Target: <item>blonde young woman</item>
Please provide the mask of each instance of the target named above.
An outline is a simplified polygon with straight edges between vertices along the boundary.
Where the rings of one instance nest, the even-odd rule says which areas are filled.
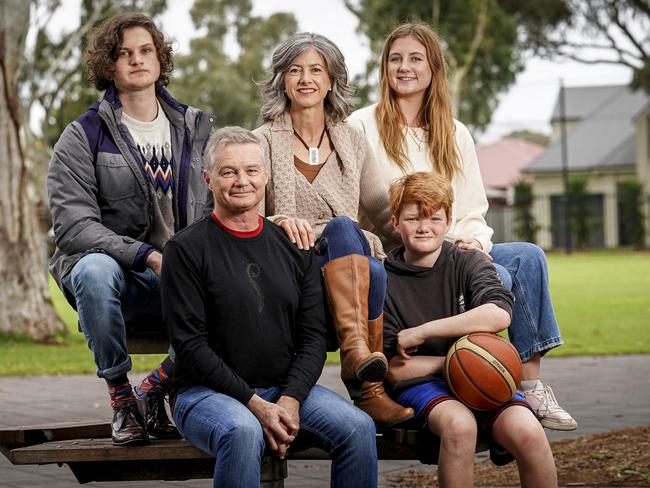
[[[298,33],[277,47],[272,57],[272,75],[262,86],[263,105],[260,113],[265,123],[255,131],[268,151],[269,166],[264,215],[284,229],[290,240],[303,250],[315,245],[323,272],[330,310],[341,352],[341,376],[357,406],[364,410],[380,425],[390,425],[412,418],[413,409],[400,407],[385,394],[382,383],[387,371],[387,362],[382,350],[383,306],[386,285],[386,274],[378,257],[384,256],[378,236],[358,228],[359,211],[368,216],[379,234],[390,235],[387,190],[366,139],[361,132],[343,123],[351,110],[349,96],[352,90],[347,81],[347,71],[342,54],[333,42],[318,34]]]
[[[509,333],[512,342],[519,352],[523,363],[522,393],[544,427],[559,430],[574,430],[577,422],[558,404],[550,387],[544,385],[540,379],[540,358],[551,349],[563,344],[549,294],[547,263],[543,252],[539,247],[529,243],[492,244],[491,239],[493,232],[484,219],[488,204],[479,169],[474,143],[467,128],[453,117],[448,91],[443,50],[439,39],[427,24],[403,24],[392,31],[385,42],[381,59],[379,103],[357,111],[348,118],[349,124],[363,130],[374,151],[384,179],[387,184],[403,175],[417,171],[431,171],[447,177],[452,185],[455,197],[452,212],[452,220],[447,239],[462,248],[479,250],[492,260],[502,279],[516,297]]]

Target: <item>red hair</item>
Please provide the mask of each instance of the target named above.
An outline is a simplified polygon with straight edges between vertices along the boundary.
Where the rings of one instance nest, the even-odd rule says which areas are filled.
[[[428,172],[416,172],[402,177],[391,184],[389,190],[389,199],[391,214],[398,220],[403,208],[410,204],[417,204],[419,211],[426,217],[433,215],[437,210],[444,209],[448,222],[451,222],[451,214],[454,197],[451,185],[445,177]]]

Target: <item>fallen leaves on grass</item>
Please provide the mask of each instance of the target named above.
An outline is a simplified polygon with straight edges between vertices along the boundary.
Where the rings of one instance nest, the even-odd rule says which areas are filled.
[[[552,448],[557,466],[559,486],[610,487],[650,487],[650,427],[644,426],[611,431],[552,443]],[[519,477],[515,462],[502,467],[498,467],[487,461],[475,464],[475,486],[520,486]],[[389,481],[402,488],[437,487],[436,472],[415,470],[390,476]]]

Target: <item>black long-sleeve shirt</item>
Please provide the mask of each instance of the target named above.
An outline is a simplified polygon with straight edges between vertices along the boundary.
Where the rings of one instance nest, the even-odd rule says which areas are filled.
[[[404,246],[392,251],[384,264],[388,275],[388,284],[384,312],[384,352],[389,359],[397,355],[397,335],[401,329],[416,327],[427,322],[457,315],[484,304],[492,303],[502,308],[512,315],[513,296],[503,285],[495,268],[481,252],[463,250],[445,240],[440,254],[433,267],[422,267],[405,263],[403,259]],[[445,356],[449,348],[458,337],[449,338],[435,337],[426,340],[413,355],[438,356]],[[411,384],[415,384],[422,381],[416,379],[405,384],[395,385],[395,389],[401,389]]]
[[[254,393],[253,388],[281,386],[281,395],[288,395],[302,402],[319,377],[326,357],[324,309],[319,267],[312,251],[301,251],[287,239],[283,231],[265,219],[260,219],[263,228],[255,237],[242,237],[226,230],[209,217],[178,233],[167,243],[164,252],[161,286],[164,319],[177,357],[174,390],[178,392],[200,383],[246,404]]]

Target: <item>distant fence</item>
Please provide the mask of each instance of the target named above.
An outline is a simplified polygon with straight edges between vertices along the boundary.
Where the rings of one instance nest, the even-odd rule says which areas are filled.
[[[494,234],[492,240],[495,243],[511,242],[519,240],[513,229],[514,225],[514,208],[510,206],[491,206],[486,215],[486,223],[494,230]]]
[[[591,229],[588,247],[593,248],[600,248],[608,246],[631,246],[629,224],[622,216],[621,204],[616,193],[591,193],[588,198],[588,218]],[[565,220],[564,201],[562,195],[555,195],[545,199],[546,204],[540,205],[541,201],[538,197],[533,207],[538,212],[544,210],[550,213],[545,221],[535,214],[536,222],[551,233],[551,242],[546,245],[551,248],[560,249],[565,246]],[[486,215],[486,223],[494,229],[493,243],[511,242],[520,240],[514,229],[515,208],[511,206],[490,202],[490,207]],[[650,194],[644,194],[644,219],[646,230],[646,236],[650,235]],[[611,237],[608,244],[605,236],[608,232]],[[650,237],[645,240],[650,246]]]

